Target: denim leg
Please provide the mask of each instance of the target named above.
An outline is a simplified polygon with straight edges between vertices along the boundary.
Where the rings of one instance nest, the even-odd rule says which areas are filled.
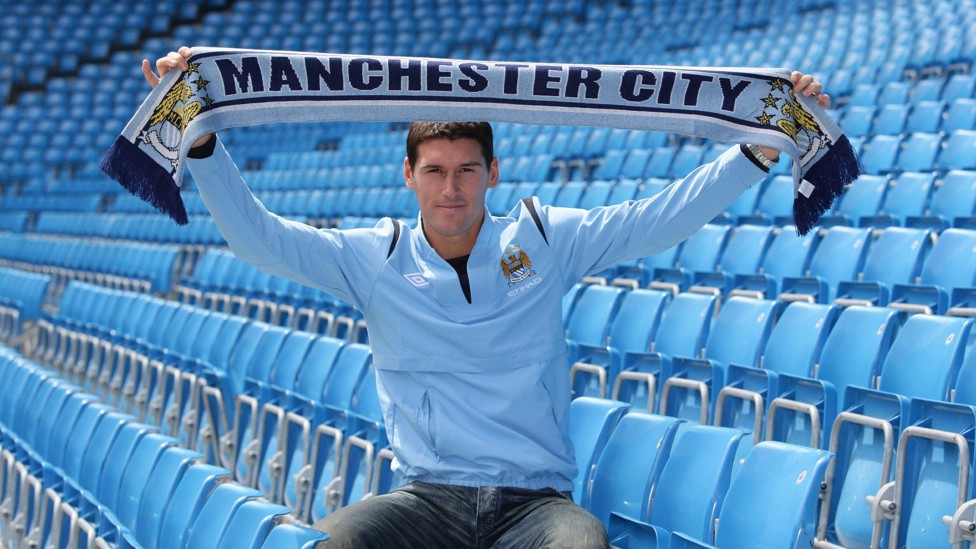
[[[491,547],[500,549],[505,548],[556,548],[601,549],[609,547],[604,526],[596,517],[564,495],[554,490],[531,490],[505,488],[499,489],[496,509],[494,541]]]
[[[341,508],[312,526],[329,534],[331,540],[319,545],[323,548],[380,549],[411,548],[441,548],[470,547],[474,545],[473,538],[477,489],[419,483],[412,483],[387,494],[368,498],[360,502]]]

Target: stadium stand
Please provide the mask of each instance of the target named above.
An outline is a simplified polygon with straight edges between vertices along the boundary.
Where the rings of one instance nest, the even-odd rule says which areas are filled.
[[[620,264],[576,285],[562,302],[573,391],[571,428],[579,470],[573,498],[600,518],[619,547],[818,547],[962,547],[975,542],[976,502],[976,404],[972,321],[976,308],[976,7],[972,0],[746,1],[367,0],[344,2],[197,0],[119,3],[0,0],[0,306],[0,547],[112,548],[315,547],[325,536],[307,526],[336,509],[395,487],[366,324],[351,304],[246,264],[228,251],[189,176],[182,192],[190,224],[181,228],[99,172],[99,160],[148,92],[137,65],[181,44],[506,60],[732,66],[786,66],[814,72],[833,96],[832,114],[860,152],[866,173],[851,185],[815,231],[801,239],[792,225],[791,163],[785,161],[688,241],[658,255]],[[317,227],[369,227],[385,216],[417,224],[417,204],[402,182],[404,121],[237,127],[220,134],[254,193],[275,213]],[[726,145],[662,133],[501,123],[494,125],[503,178],[486,198],[491,213],[506,214],[523,196],[538,195],[543,204],[590,208],[651,196],[723,150]]]

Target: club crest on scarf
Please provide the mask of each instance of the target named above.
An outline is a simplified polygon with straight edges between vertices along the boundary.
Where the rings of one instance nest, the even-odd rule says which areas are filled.
[[[535,274],[535,272],[531,267],[531,262],[527,254],[517,245],[508,245],[502,255],[500,262],[502,271],[504,275],[508,280],[509,287],[516,284]]]
[[[138,139],[149,146],[175,168],[179,159],[179,147],[183,133],[190,122],[208,106],[213,103],[209,97],[197,97],[201,92],[205,92],[209,82],[199,75],[199,63],[190,63],[189,68],[184,74],[167,92],[153,111],[146,126],[139,135]]]
[[[800,104],[794,92],[790,81],[781,79],[769,80],[770,92],[766,97],[761,99],[764,105],[763,112],[755,118],[762,125],[775,125],[793,140],[800,149],[801,164],[806,164],[814,158],[831,144],[813,115]]]

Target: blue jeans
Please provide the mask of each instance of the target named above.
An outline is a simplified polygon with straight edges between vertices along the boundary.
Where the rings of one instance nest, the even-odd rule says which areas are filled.
[[[570,495],[552,489],[534,490],[515,488],[486,487],[478,488],[414,482],[387,494],[373,497],[340,509],[313,526],[329,534],[331,539],[322,545],[329,548],[541,548],[607,548],[608,544],[605,529],[597,518],[573,502]]]

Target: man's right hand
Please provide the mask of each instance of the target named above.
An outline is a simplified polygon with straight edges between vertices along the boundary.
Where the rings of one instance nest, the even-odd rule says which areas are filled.
[[[155,64],[158,74],[154,73],[148,59],[143,59],[142,64],[142,71],[148,83],[153,87],[157,85],[161,78],[174,69],[185,71],[189,69],[187,60],[192,54],[190,47],[182,46],[178,50],[158,59]],[[207,134],[196,140],[192,146],[197,147],[207,143],[214,134]]]

